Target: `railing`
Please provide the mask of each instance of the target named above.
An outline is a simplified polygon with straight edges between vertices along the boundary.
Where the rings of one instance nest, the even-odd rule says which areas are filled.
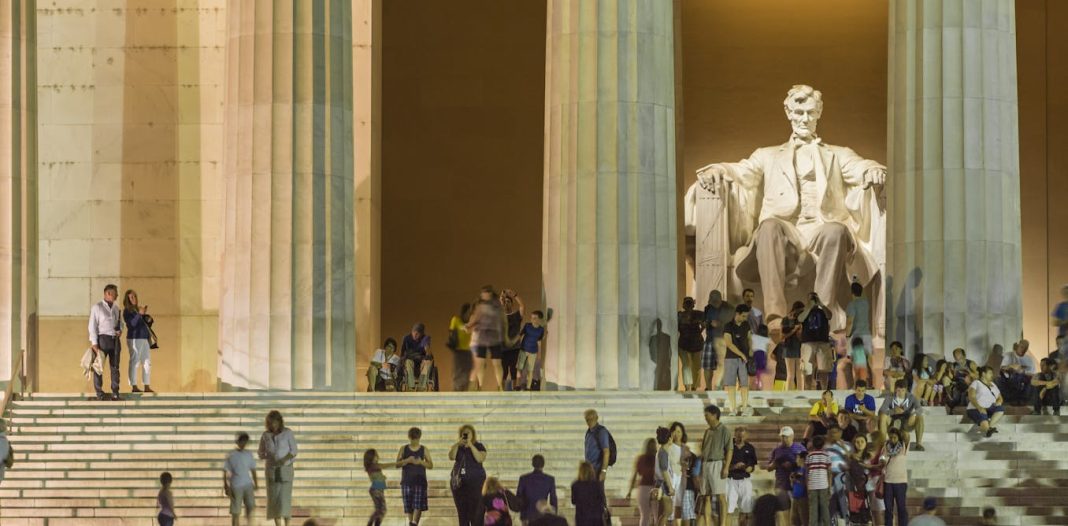
[[[17,387],[17,395],[20,399],[25,393],[26,379],[26,351],[22,350],[14,367],[12,376],[5,389],[2,401],[0,401],[0,417],[6,416],[10,403],[16,395],[16,385]]]

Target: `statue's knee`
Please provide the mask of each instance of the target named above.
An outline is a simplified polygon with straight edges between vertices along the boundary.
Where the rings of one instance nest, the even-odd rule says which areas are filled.
[[[776,242],[787,236],[786,228],[783,222],[777,219],[768,219],[761,223],[758,228],[756,234],[756,238],[757,242]]]
[[[850,239],[850,233],[847,227],[840,223],[829,223],[821,227],[820,236],[826,239],[840,241]]]

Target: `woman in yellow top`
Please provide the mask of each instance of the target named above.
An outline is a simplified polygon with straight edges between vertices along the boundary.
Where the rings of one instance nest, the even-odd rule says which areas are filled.
[[[449,326],[449,337],[447,345],[452,351],[453,357],[453,366],[452,387],[453,391],[466,391],[468,387],[470,374],[473,367],[473,361],[471,353],[471,332],[464,326],[469,321],[473,305],[465,302],[461,307],[459,314],[452,316]]]
[[[809,414],[809,422],[804,435],[805,441],[809,440],[813,436],[817,436],[826,435],[829,427],[833,424],[837,425],[837,415],[839,411],[838,405],[831,390],[827,390],[822,393],[821,399],[814,404]]]

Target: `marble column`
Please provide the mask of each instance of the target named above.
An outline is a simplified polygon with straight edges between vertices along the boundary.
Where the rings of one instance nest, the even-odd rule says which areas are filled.
[[[0,389],[12,378],[13,369],[22,350],[34,351],[37,304],[37,232],[36,75],[35,2],[2,0],[0,4]]]
[[[271,389],[329,389],[349,392],[355,388],[354,210],[353,124],[352,25],[351,0],[323,0],[304,2],[229,0],[228,15],[225,171],[226,175],[219,376],[224,388]]]
[[[914,344],[927,354],[948,355],[954,347],[964,347],[972,358],[983,364],[993,344],[1008,346],[1021,337],[1021,246],[1015,9],[1013,0],[892,0],[890,4],[889,57],[888,291],[888,340],[901,340],[910,354]]]
[[[549,326],[547,380],[563,388],[653,389],[671,386],[676,328],[677,278],[674,53],[673,2],[657,0],[549,0],[547,21],[544,214],[543,221],[543,277],[545,304],[555,312]]]

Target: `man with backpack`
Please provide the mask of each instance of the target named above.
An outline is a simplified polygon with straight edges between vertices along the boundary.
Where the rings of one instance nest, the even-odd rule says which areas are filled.
[[[603,485],[608,469],[615,463],[617,451],[613,438],[605,426],[599,424],[599,414],[593,409],[589,409],[583,414],[588,427],[585,437],[585,460],[591,464],[598,473],[598,479]]]
[[[810,374],[815,373],[816,389],[827,389],[829,373],[834,366],[834,351],[830,341],[830,321],[832,314],[830,309],[824,305],[817,294],[814,292],[809,295],[809,302],[798,318],[802,325],[801,342],[801,361],[803,371],[806,377]]]

